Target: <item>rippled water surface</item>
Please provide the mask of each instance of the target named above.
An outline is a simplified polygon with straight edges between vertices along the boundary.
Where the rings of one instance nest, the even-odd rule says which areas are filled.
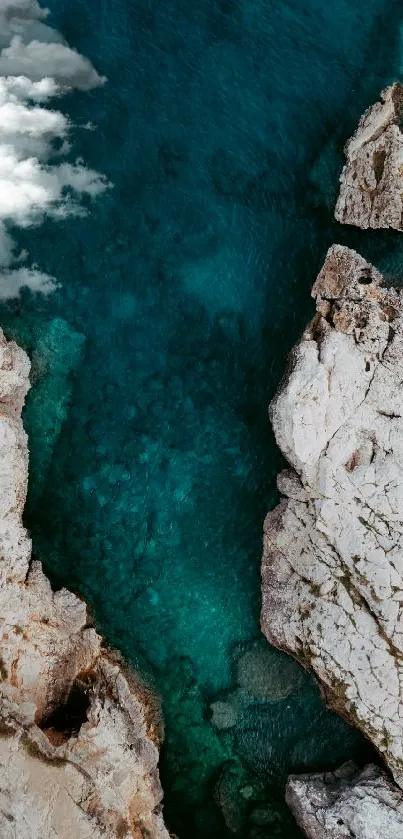
[[[33,354],[33,387],[25,412],[31,440],[31,482],[27,518],[36,551],[54,582],[71,586],[86,596],[105,635],[154,680],[162,696],[166,728],[161,770],[166,795],[165,814],[170,829],[182,839],[214,839],[236,835],[253,839],[291,839],[300,835],[283,803],[284,778],[290,771],[333,766],[348,756],[366,757],[363,739],[323,708],[314,684],[291,660],[271,650],[259,636],[259,570],[263,516],[276,499],[274,476],[281,463],[268,427],[267,406],[284,368],[286,356],[311,311],[309,289],[331,241],[345,241],[365,248],[379,263],[400,265],[395,236],[360,236],[331,222],[343,143],[363,109],[399,71],[403,56],[399,3],[360,0],[49,0],[54,25],[109,78],[107,84],[93,92],[68,96],[62,103],[76,124],[74,151],[111,180],[115,186],[95,204],[87,218],[47,224],[18,235],[40,267],[61,280],[61,289],[47,299],[28,295],[2,309],[2,322]],[[90,120],[97,130],[79,131]]]

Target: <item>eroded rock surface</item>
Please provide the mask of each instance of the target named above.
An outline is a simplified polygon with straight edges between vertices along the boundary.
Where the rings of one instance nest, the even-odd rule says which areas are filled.
[[[382,286],[381,274],[354,251],[340,246],[331,247],[313,289],[318,311],[290,357],[289,370],[271,406],[271,419],[278,444],[292,468],[277,476],[283,500],[266,518],[264,532],[262,629],[270,642],[294,655],[318,676],[328,704],[362,729],[383,755],[397,782],[403,784],[403,337],[402,291]]]
[[[360,772],[354,763],[347,763],[335,772],[290,776],[286,790],[286,799],[299,825],[310,839],[400,839],[403,835],[403,794],[377,766],[370,765]]]
[[[402,130],[403,108],[403,86],[398,82],[382,91],[381,101],[370,107],[361,118],[356,132],[346,145],[345,150],[347,162],[342,171],[340,192],[335,211],[335,218],[342,223],[355,225],[361,228],[386,228],[403,229],[403,137]]]
[[[27,442],[20,416],[25,395],[29,387],[29,359],[15,344],[6,342],[0,330],[0,836],[4,839],[124,839],[145,837],[167,839],[160,808],[162,793],[158,775],[158,713],[152,696],[124,667],[119,656],[104,649],[100,637],[91,626],[85,604],[70,592],[63,590],[53,593],[39,563],[31,560],[31,543],[21,521],[27,490],[28,458]]]

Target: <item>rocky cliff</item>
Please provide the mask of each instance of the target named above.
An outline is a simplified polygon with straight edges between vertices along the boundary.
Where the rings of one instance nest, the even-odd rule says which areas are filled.
[[[155,700],[136,678],[126,670],[119,657],[104,648],[100,637],[91,625],[85,603],[66,590],[53,592],[40,564],[31,559],[31,543],[21,521],[27,489],[28,463],[27,438],[22,426],[21,411],[29,383],[30,364],[26,354],[13,343],[8,343],[0,330],[0,762],[0,836],[4,839],[121,839],[168,839],[161,813],[162,792],[158,775],[159,715]]]
[[[332,246],[313,288],[317,311],[290,358],[288,370],[269,411],[277,442],[291,467],[278,475],[278,485],[283,497],[278,507],[267,515],[264,529],[262,630],[271,643],[293,654],[318,677],[327,704],[360,728],[379,750],[398,784],[403,786],[403,489],[401,477],[403,469],[403,291],[385,286],[381,274],[356,252],[341,246]],[[308,835],[340,838],[351,833],[329,832]]]
[[[335,772],[319,773],[311,775],[290,776],[287,784],[286,799],[300,825],[311,839],[372,839],[403,839],[403,794],[378,767],[371,765],[360,771],[353,763],[347,763]]]
[[[403,86],[396,82],[381,93],[381,101],[370,107],[361,118],[357,130],[345,146],[346,162],[342,172],[340,192],[335,211],[335,218],[342,223],[355,225],[361,228],[388,228],[403,229],[403,136],[402,131],[403,109]]]

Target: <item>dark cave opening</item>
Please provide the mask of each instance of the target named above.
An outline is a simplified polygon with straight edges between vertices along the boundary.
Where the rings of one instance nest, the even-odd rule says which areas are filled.
[[[80,679],[76,679],[65,702],[60,704],[48,715],[43,719],[39,725],[50,741],[55,745],[59,745],[67,740],[71,737],[77,736],[82,725],[87,719],[87,714],[90,701],[89,694],[90,684],[88,680]]]

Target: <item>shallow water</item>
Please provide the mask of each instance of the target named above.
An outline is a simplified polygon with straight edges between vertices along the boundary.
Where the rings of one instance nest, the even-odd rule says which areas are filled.
[[[287,353],[312,310],[308,291],[331,241],[351,242],[399,274],[400,255],[395,235],[364,236],[333,224],[331,209],[341,163],[341,147],[363,109],[399,71],[403,56],[400,4],[369,0],[290,0],[276,3],[271,0],[198,0],[49,0],[54,25],[109,78],[106,86],[91,93],[71,95],[62,103],[77,125],[94,122],[97,131],[75,133],[75,149],[91,166],[106,173],[115,186],[91,210],[89,217],[20,232],[19,240],[43,269],[59,278],[63,286],[49,299],[30,296],[2,308],[2,322],[34,355],[34,387],[25,412],[31,443],[31,480],[27,517],[36,551],[54,582],[75,588],[86,596],[107,639],[154,680],[162,696],[167,731],[161,767],[167,824],[182,839],[213,839],[235,834],[252,839],[301,836],[283,804],[284,779],[290,771],[333,766],[349,756],[365,759],[368,748],[359,736],[323,707],[311,679],[259,640],[259,568],[263,516],[276,499],[274,476],[281,463],[268,427],[267,406],[282,373]]]

